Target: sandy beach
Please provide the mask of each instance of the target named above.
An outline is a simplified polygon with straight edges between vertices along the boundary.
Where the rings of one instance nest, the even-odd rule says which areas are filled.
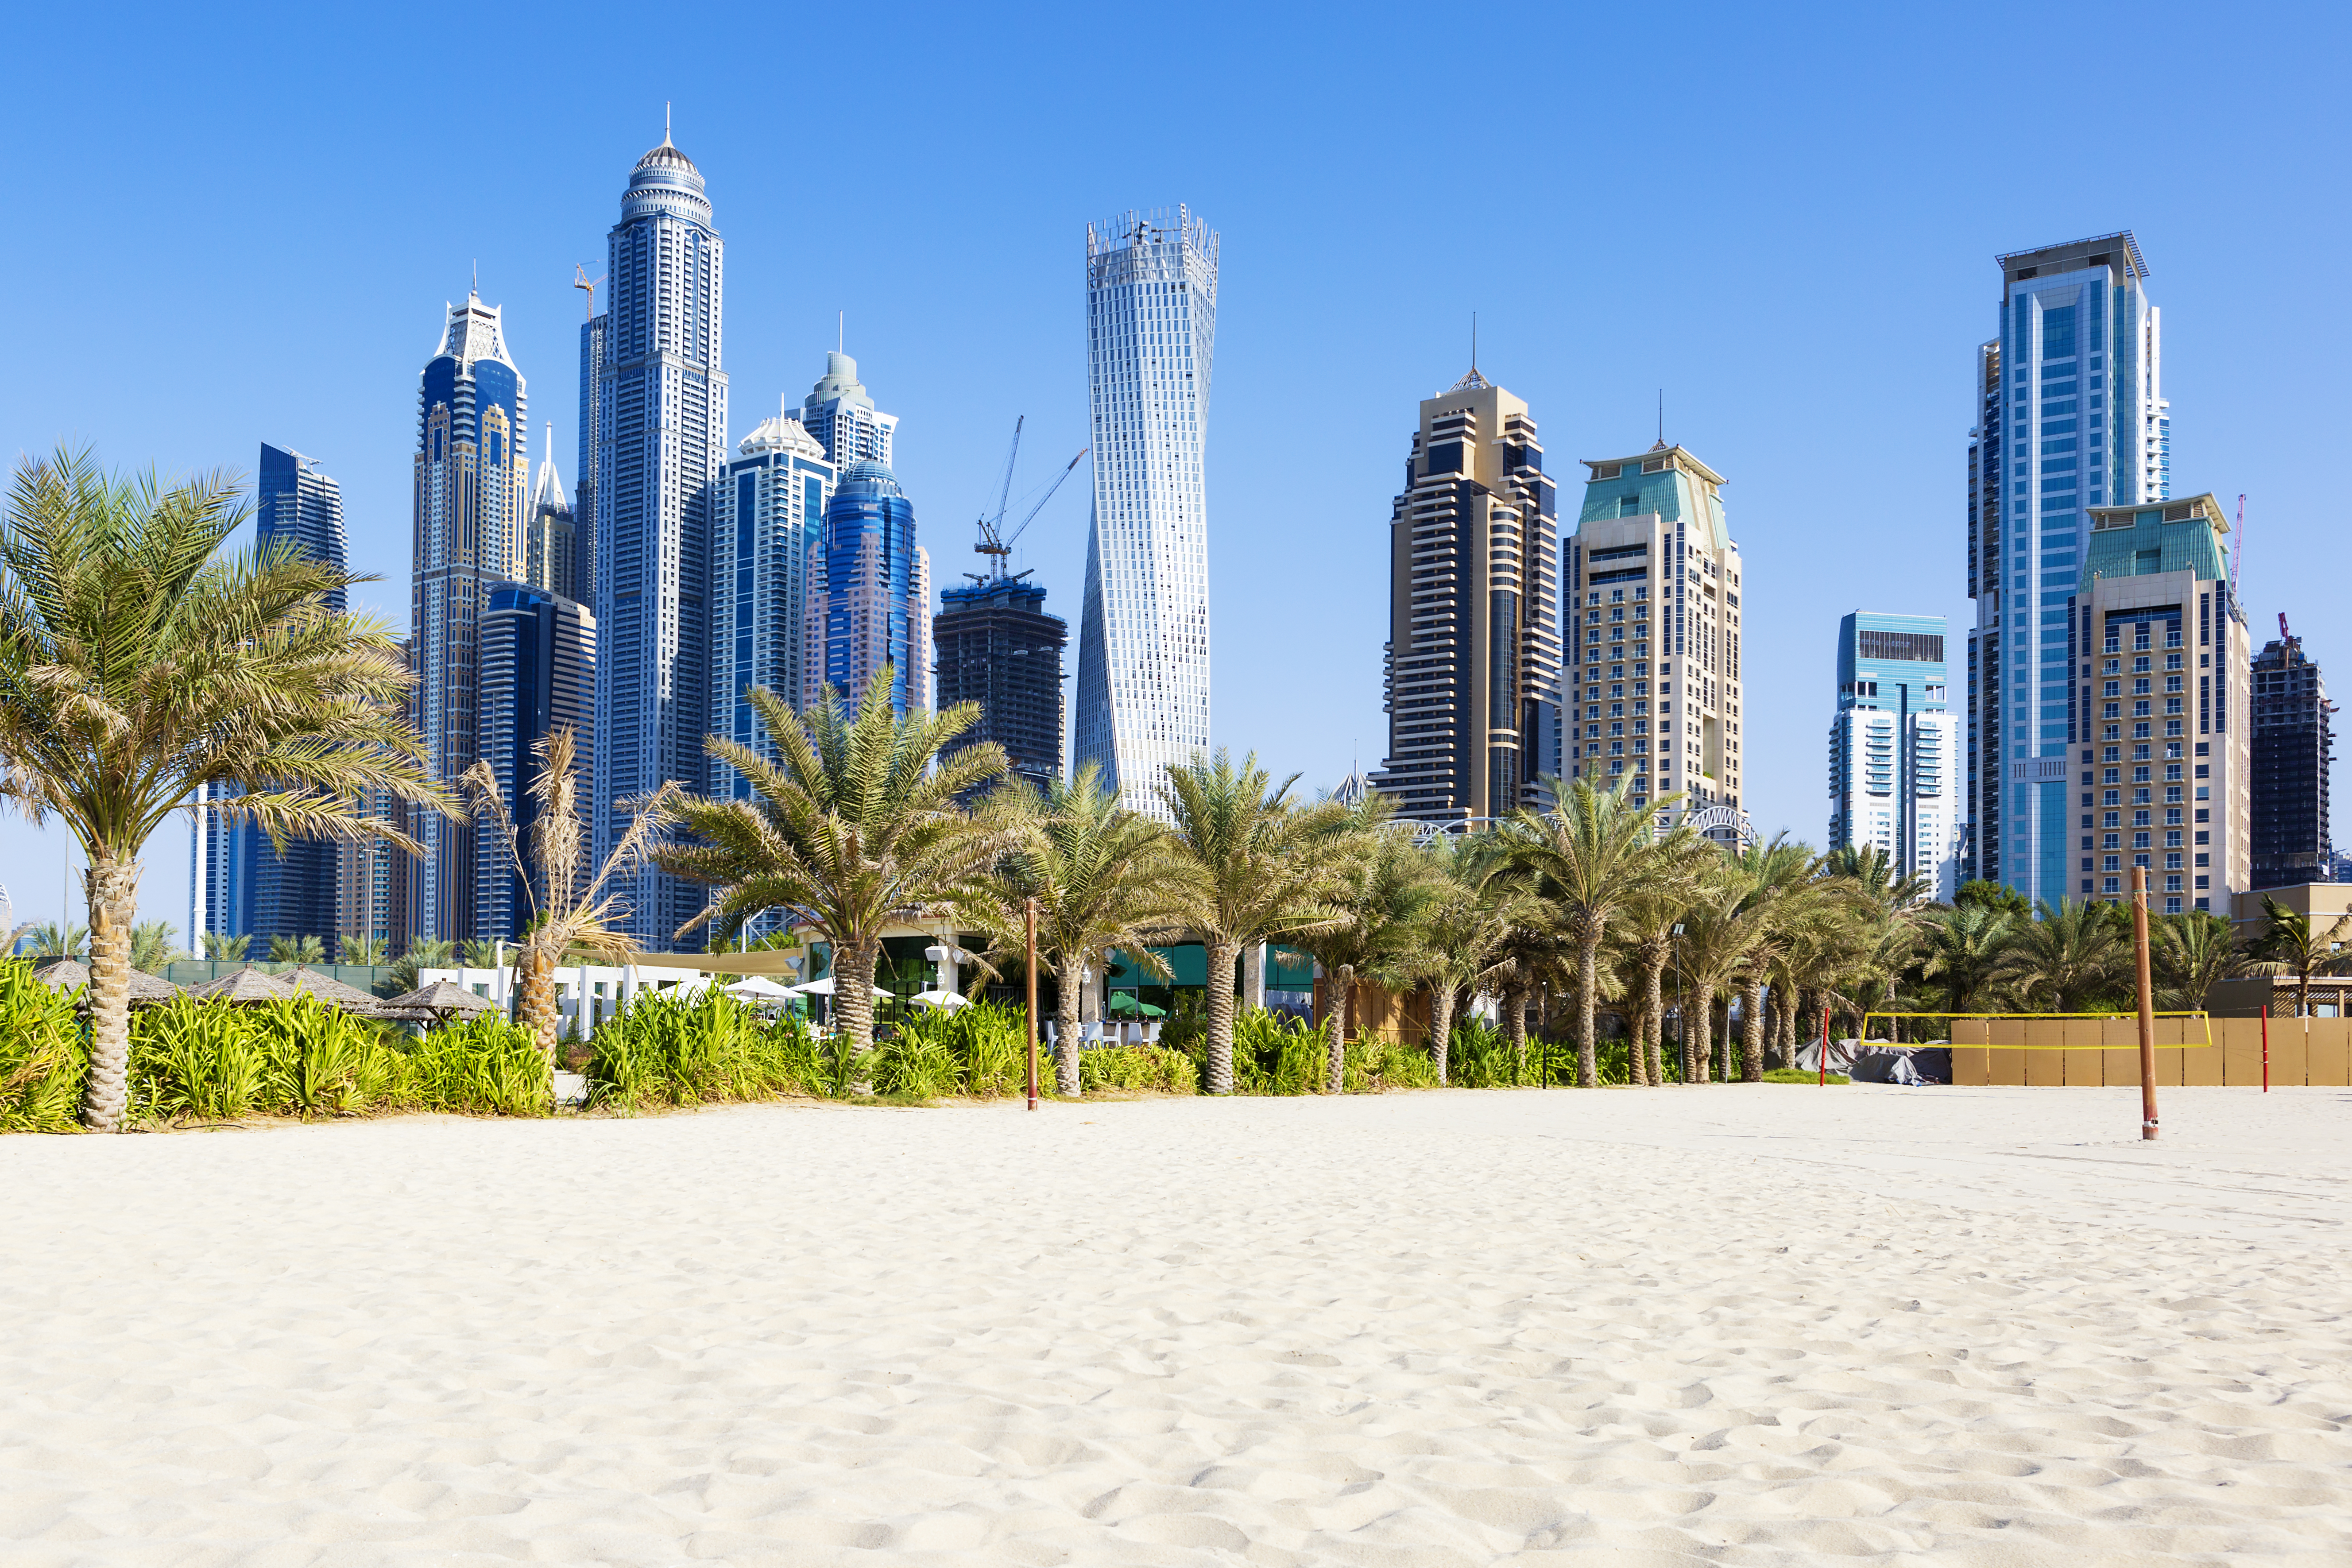
[[[2142,1146],[2126,1090],[1761,1088],[1451,1094],[896,1110],[772,1105],[660,1118],[520,1123],[421,1119],[148,1136],[0,1139],[0,1554],[12,1567],[561,1563],[1360,1564],[2346,1563],[2352,1552],[2352,1090],[2168,1089],[2163,1142]]]

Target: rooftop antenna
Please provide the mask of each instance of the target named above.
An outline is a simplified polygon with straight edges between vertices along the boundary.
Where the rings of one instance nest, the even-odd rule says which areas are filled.
[[[837,352],[845,354],[845,310],[837,310]]]
[[[665,100],[665,135],[664,145],[672,145],[671,128],[671,104],[669,100]]]
[[[1475,310],[1472,313],[1470,367],[1475,375],[1477,368],[1477,317]]]
[[[475,297],[478,297],[478,261],[476,258],[472,263],[472,280],[468,289]]]

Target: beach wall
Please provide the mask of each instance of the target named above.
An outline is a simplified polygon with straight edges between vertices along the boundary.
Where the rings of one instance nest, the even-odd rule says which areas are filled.
[[[1960,1085],[2134,1086],[2139,1082],[2137,1020],[2122,1019],[1952,1020],[1953,1083]],[[2207,1020],[2160,1017],[2155,1020],[2155,1067],[2158,1085],[2258,1087],[2263,1083],[2263,1019],[2221,1017]],[[2273,1087],[2352,1087],[2352,1018],[2273,1018],[2268,1021],[2269,1083]]]

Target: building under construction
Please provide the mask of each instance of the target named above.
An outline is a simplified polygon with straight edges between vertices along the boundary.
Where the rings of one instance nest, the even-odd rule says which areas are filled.
[[[2330,879],[2329,768],[2332,755],[2331,713],[2320,671],[2281,616],[2281,637],[2267,644],[2252,663],[2251,853],[2253,887],[2269,888]]]
[[[937,700],[941,710],[961,700],[979,703],[982,720],[950,749],[993,740],[1005,749],[1013,773],[1042,787],[1063,773],[1063,656],[1067,640],[1066,622],[1045,611],[1045,590],[1024,576],[994,576],[944,590],[933,629]]]

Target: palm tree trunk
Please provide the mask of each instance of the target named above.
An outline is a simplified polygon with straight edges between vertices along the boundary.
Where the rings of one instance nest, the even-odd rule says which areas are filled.
[[[1644,984],[1646,1023],[1643,1038],[1634,1042],[1635,1049],[1645,1056],[1645,1081],[1652,1086],[1664,1086],[1662,1038],[1664,999],[1663,975],[1664,961],[1662,957],[1658,962],[1645,965]]]
[[[129,1045],[130,949],[140,869],[138,864],[102,854],[90,856],[85,883],[89,931],[90,964],[89,1004],[91,1037],[89,1076],[85,1088],[83,1121],[93,1131],[114,1132],[121,1130],[128,1100],[127,1070]]]
[[[1328,1043],[1326,1094],[1338,1095],[1343,1091],[1345,1037],[1348,1029],[1355,980],[1355,970],[1352,964],[1340,964],[1334,970],[1332,977],[1332,1030]]]
[[[1586,933],[1580,944],[1578,1067],[1579,1087],[1588,1089],[1599,1086],[1595,1034],[1595,990],[1597,983],[1597,956],[1601,933],[1597,928]]]
[[[1515,1086],[1525,1085],[1527,1067],[1527,1037],[1526,1018],[1529,997],[1527,985],[1515,984],[1507,987],[1504,995],[1505,1036],[1511,1047],[1514,1065],[1513,1080]]]
[[[845,1038],[845,1059],[853,1060],[872,1048],[874,1042],[874,1016],[873,978],[879,953],[879,942],[871,940],[860,946],[835,949],[834,1005],[837,1031]]]
[[[1761,1081],[1764,1069],[1764,1020],[1762,1016],[1764,984],[1759,973],[1750,978],[1746,994],[1742,1030],[1740,1075],[1743,1081],[1754,1083]]]
[[[1208,952],[1207,991],[1208,994],[1207,1092],[1213,1095],[1230,1095],[1234,1087],[1233,1051],[1235,1008],[1234,970],[1240,950],[1238,943],[1211,942]]]
[[[1692,1001],[1684,1005],[1682,1022],[1685,1038],[1683,1051],[1685,1082],[1704,1085],[1711,1081],[1713,1060],[1713,1010],[1711,998],[1694,992]],[[1696,1036],[1692,1037],[1693,1006],[1696,1010]]]
[[[1431,984],[1431,1047],[1440,1084],[1444,1086],[1449,1080],[1450,1032],[1456,1001],[1454,989],[1450,984],[1440,982]]]
[[[520,978],[519,1015],[521,1024],[531,1031],[542,1055],[552,1067],[556,1057],[561,1013],[556,1002],[554,981],[554,955],[528,944],[516,957]]]
[[[1054,1051],[1056,1093],[1065,1098],[1078,1098],[1081,1093],[1079,1017],[1086,962],[1083,953],[1066,960],[1055,969],[1057,994],[1055,1038]]]

